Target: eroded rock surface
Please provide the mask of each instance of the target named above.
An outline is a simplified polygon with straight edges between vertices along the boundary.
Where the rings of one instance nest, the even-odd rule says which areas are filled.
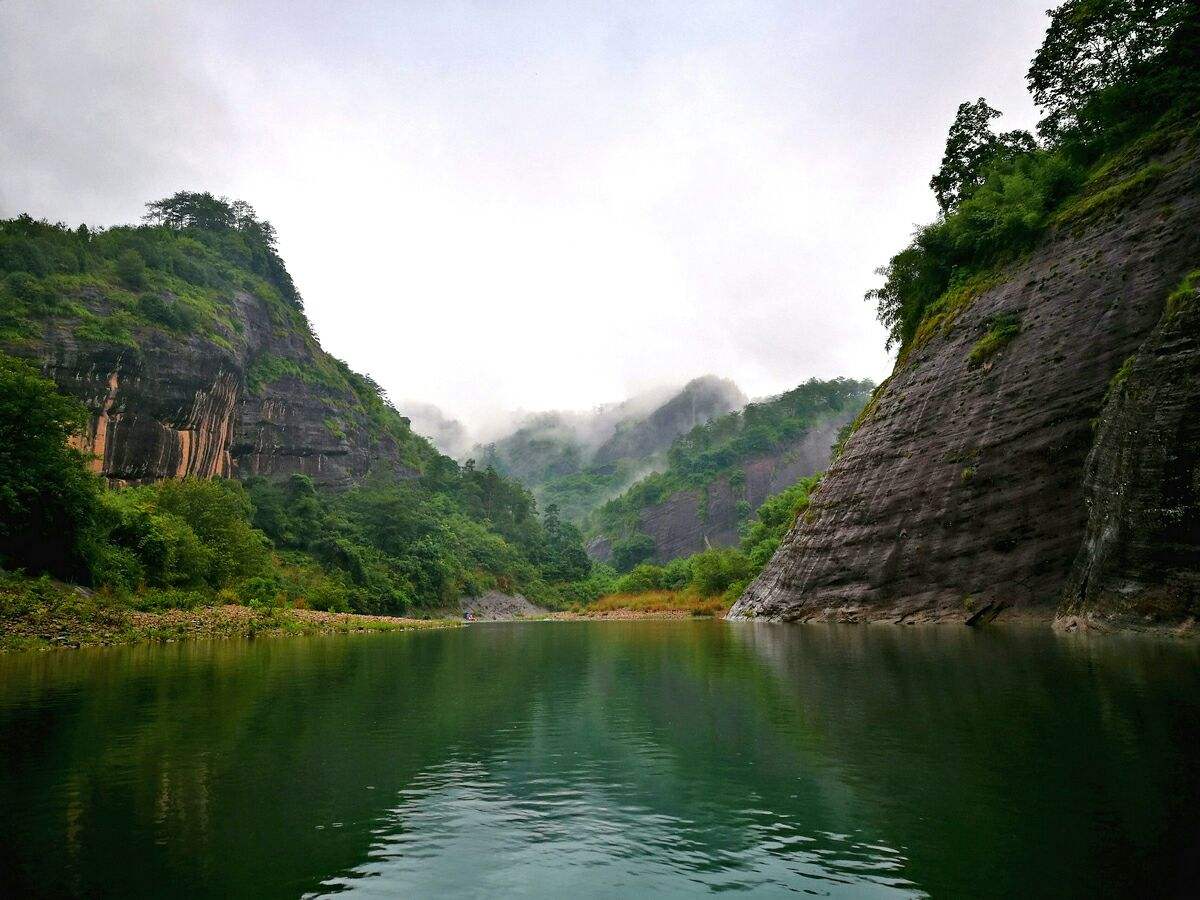
[[[1194,145],[1165,158],[1169,171],[1154,189],[1087,222],[1053,231],[1034,252],[1008,270],[1000,283],[978,296],[947,331],[914,350],[879,392],[871,411],[768,566],[733,608],[732,616],[779,620],[986,619],[1002,608],[1056,609],[1083,546],[1127,510],[1161,507],[1154,484],[1195,478],[1196,406],[1194,358],[1184,345],[1195,339],[1164,334],[1147,348],[1144,377],[1165,388],[1136,409],[1114,410],[1110,424],[1102,425],[1090,481],[1084,471],[1098,433],[1093,428],[1113,377],[1159,325],[1167,297],[1200,259],[1200,170]],[[1136,524],[1083,560],[1084,596],[1097,597],[1122,584],[1145,581],[1155,570],[1192,572],[1172,578],[1177,586],[1194,575],[1194,547],[1186,537],[1168,561],[1156,555],[1160,532]],[[982,365],[972,367],[967,356],[997,314],[1018,316],[1022,328],[1013,341]],[[1113,501],[1113,483],[1128,483],[1132,472],[1137,485]],[[1088,493],[1096,497],[1089,526]]]
[[[319,484],[341,486],[365,474],[376,461],[386,461],[402,474],[409,472],[398,458],[395,440],[371,421],[355,392],[328,379],[311,378],[311,374],[335,365],[310,335],[271,319],[269,306],[251,293],[239,292],[231,299],[237,330],[225,344],[195,335],[183,337],[149,329],[139,335],[136,349],[78,338],[69,320],[48,321],[42,340],[3,349],[32,359],[67,392],[83,400],[93,417],[77,446],[94,455],[93,467],[114,483],[136,483],[188,475],[197,477],[308,474]],[[248,375],[265,359],[273,360],[275,377],[252,383]]]
[[[1179,297],[1122,372],[1123,376],[1110,390],[1108,402],[1097,425],[1097,437],[1085,467],[1084,490],[1089,516],[1084,540],[1065,594],[1061,613],[1062,617],[1182,619],[1200,614],[1200,292],[1194,291]]]

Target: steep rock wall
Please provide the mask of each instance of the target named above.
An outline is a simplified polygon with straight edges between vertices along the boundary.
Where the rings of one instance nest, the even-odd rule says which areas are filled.
[[[190,475],[197,477],[306,474],[322,485],[343,486],[366,473],[377,461],[387,461],[403,475],[414,471],[398,462],[396,442],[369,420],[359,397],[336,379],[305,379],[311,372],[331,371],[332,361],[309,334],[272,318],[270,307],[254,294],[239,291],[230,300],[236,330],[220,342],[197,336],[181,337],[150,328],[138,333],[136,348],[80,339],[69,321],[50,320],[40,340],[3,349],[32,359],[68,393],[80,398],[93,414],[88,428],[75,444],[93,456],[92,468],[114,483],[137,483]],[[252,383],[248,375],[267,357],[280,375]]]
[[[739,502],[744,501],[751,513],[769,497],[783,490],[802,478],[819,472],[828,464],[831,448],[841,427],[849,420],[847,412],[819,423],[780,451],[755,458],[744,465],[745,482],[735,487],[727,477],[717,479],[704,490],[677,491],[661,502],[642,510],[640,514],[640,530],[655,541],[653,561],[660,564],[713,547],[733,547],[740,542],[739,528],[745,519],[739,512]],[[607,562],[612,558],[611,541],[604,537],[593,540],[586,548],[593,559]]]
[[[1085,537],[1065,593],[1060,616],[1108,619],[1179,619],[1200,614],[1200,292],[1193,290],[1179,297],[1122,372],[1124,377],[1110,389],[1110,398],[1097,425],[1097,437],[1085,467],[1084,491],[1089,514]]]
[[[1092,421],[1099,414],[1111,379],[1160,321],[1166,298],[1200,257],[1200,167],[1194,145],[1165,158],[1168,171],[1153,189],[1081,224],[1054,230],[1030,256],[1009,268],[1001,281],[975,299],[947,331],[914,350],[879,391],[864,421],[814,497],[811,507],[730,615],[788,621],[821,618],[852,621],[883,618],[898,621],[946,618],[976,619],[1009,607],[1055,608],[1061,598],[1088,528],[1083,469],[1094,440]],[[983,365],[973,367],[967,357],[999,313],[1020,317],[1021,330],[1014,340]]]

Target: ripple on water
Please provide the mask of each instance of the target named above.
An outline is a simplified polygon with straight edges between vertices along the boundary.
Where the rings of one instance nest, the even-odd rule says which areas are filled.
[[[378,829],[365,863],[321,886],[326,893],[482,896],[506,891],[528,896],[592,896],[624,891],[664,895],[701,892],[797,892],[827,896],[920,896],[920,892],[902,876],[904,857],[897,849],[847,834],[804,831],[799,824],[755,799],[755,805],[727,811],[735,825],[706,824],[629,801],[637,786],[619,779],[567,780],[571,773],[514,780],[505,767],[457,758],[427,768],[396,794],[396,804]],[[734,831],[742,837],[742,846],[730,837]]]

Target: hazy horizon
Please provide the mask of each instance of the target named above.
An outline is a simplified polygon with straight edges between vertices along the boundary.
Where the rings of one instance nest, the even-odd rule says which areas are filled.
[[[709,373],[731,379],[753,398],[778,393],[814,376],[882,379],[891,368],[882,330],[863,297],[880,265],[937,209],[926,183],[940,160],[946,130],[959,101],[983,96],[1008,114],[1005,126],[1030,127],[1036,118],[1022,76],[1045,28],[1044,3],[1020,1],[994,20],[982,0],[898,9],[887,3],[616,3],[597,8],[565,3],[522,3],[503,10],[483,3],[391,4],[351,1],[330,12],[315,3],[74,3],[17,1],[0,6],[0,213],[106,226],[139,220],[145,202],[186,188],[246,199],[278,227],[281,249],[325,348],[378,380],[394,399],[429,402],[476,431],[507,410],[583,410]]]

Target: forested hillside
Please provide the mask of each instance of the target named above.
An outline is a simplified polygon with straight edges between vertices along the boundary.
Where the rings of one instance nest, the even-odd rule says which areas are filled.
[[[145,606],[188,606],[224,595],[263,604],[298,603],[318,608],[394,613],[454,603],[460,595],[498,587],[553,604],[590,569],[577,531],[550,510],[541,517],[528,490],[491,469],[457,464],[416,435],[373,382],[322,351],[303,313],[300,296],[275,248],[274,230],[246,204],[185,192],[150,205],[146,224],[100,230],[35,221],[26,216],[0,223],[0,469],[0,566],[32,576],[45,574],[95,588],[121,602]],[[5,590],[21,596],[21,581],[8,580]]]
[[[778,397],[752,404],[693,428],[670,445],[664,470],[646,477],[592,513],[584,529],[592,539],[592,552],[625,572],[644,560],[663,562],[712,546],[734,546],[752,515],[768,497],[825,468],[840,428],[857,415],[873,386],[871,382],[840,378],[827,381],[814,379]]]
[[[514,432],[494,442],[474,448],[477,460],[525,483],[542,506],[555,505],[565,519],[579,525],[596,508],[646,474],[666,467],[665,454],[677,437],[719,415],[742,408],[747,399],[733,382],[710,375],[692,380],[679,390],[657,390],[587,413],[546,412],[529,417]]]

